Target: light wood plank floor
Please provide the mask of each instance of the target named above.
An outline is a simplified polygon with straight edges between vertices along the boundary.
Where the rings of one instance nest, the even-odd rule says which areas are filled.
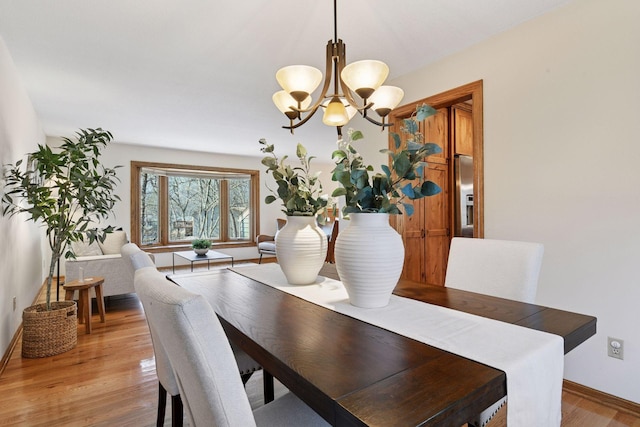
[[[57,356],[38,359],[23,359],[20,354],[20,342],[0,379],[0,426],[155,426],[157,395],[157,383],[152,347],[143,311],[136,295],[121,297],[111,297],[107,303],[107,324],[100,323],[98,315],[94,314],[92,335],[85,335],[83,324],[78,329],[78,345],[75,349]],[[610,427],[627,426],[640,427],[640,418],[627,414],[566,392],[563,395],[563,427]],[[262,395],[252,395],[261,392],[261,375],[256,375],[250,382],[248,388],[252,402],[261,401]],[[506,426],[505,411],[501,410],[496,419],[490,423],[490,427]],[[167,408],[167,419],[164,425],[170,425],[170,408]]]

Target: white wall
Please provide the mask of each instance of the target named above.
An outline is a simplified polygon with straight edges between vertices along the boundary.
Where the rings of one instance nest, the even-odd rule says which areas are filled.
[[[635,379],[640,378],[640,284],[637,267],[640,256],[640,232],[637,227],[640,209],[640,29],[640,2],[629,0],[577,0],[570,4],[430,66],[392,82],[405,90],[407,103],[480,79],[484,80],[485,210],[485,237],[543,242],[545,250],[537,301],[541,304],[593,315],[598,318],[598,333],[566,356],[565,378],[635,402],[640,402],[640,389]],[[606,356],[607,335],[625,340],[625,361],[620,361]],[[383,147],[387,139],[370,132]]]
[[[0,276],[2,280],[0,287],[0,355],[5,353],[15,332],[21,321],[22,310],[32,304],[47,272],[43,267],[43,263],[48,265],[48,250],[42,246],[43,231],[30,222],[25,222],[23,215],[10,218],[0,216]],[[1,36],[0,39],[0,165],[10,164],[22,158],[26,152],[35,151],[38,143],[45,143],[45,138],[34,110],[15,68],[14,64]],[[13,310],[13,297],[16,297],[17,307]]]
[[[178,150],[151,148],[135,145],[120,143],[112,143],[104,151],[100,161],[107,167],[123,166],[117,170],[117,175],[121,181],[116,188],[116,193],[122,200],[116,206],[114,210],[115,215],[108,220],[106,224],[122,227],[130,236],[130,161],[140,161],[170,163],[203,166],[260,170],[260,234],[275,234],[276,217],[284,217],[278,201],[266,206],[264,199],[268,192],[264,183],[269,182],[271,188],[276,188],[272,176],[265,173],[265,168],[260,162],[262,155],[259,150],[260,146],[257,141],[246,141],[256,145],[256,157],[237,156]],[[325,192],[330,194],[335,185],[331,180],[332,164],[315,159],[312,164],[314,169],[322,171],[321,178]],[[235,260],[254,259],[258,257],[256,246],[244,248],[226,248],[222,251],[234,256]],[[172,266],[172,253],[161,253],[155,255],[157,266]],[[57,139],[49,138],[49,144],[58,144]],[[295,164],[298,160],[290,157],[291,164]],[[117,142],[117,134],[113,139]]]

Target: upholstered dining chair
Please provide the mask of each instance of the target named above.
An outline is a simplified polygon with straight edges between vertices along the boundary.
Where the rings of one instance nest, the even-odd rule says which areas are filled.
[[[150,330],[154,352],[156,368],[156,372],[158,379],[158,404],[156,426],[159,427],[163,426],[165,417],[167,393],[171,396],[172,420],[172,426],[179,427],[183,425],[183,406],[178,385],[166,352],[160,343],[153,325],[147,322]],[[140,249],[135,243],[128,243],[123,246],[121,250],[121,255],[124,260],[126,265],[134,272],[134,277],[140,271],[144,269],[155,270],[155,266],[147,254]]]
[[[159,386],[157,421],[157,426],[163,426],[166,409],[166,399],[167,393],[171,396],[172,420],[172,426],[182,426],[183,414],[183,405],[173,369],[165,350],[157,338],[157,334],[150,323],[149,327],[153,345]],[[153,262],[147,253],[143,251],[135,244],[131,243],[122,246],[121,255],[126,260],[125,264],[134,271],[136,276],[138,271],[151,267],[153,271],[157,271]],[[240,349],[233,347],[234,353],[243,383],[246,383],[255,371],[262,367]],[[271,376],[264,372],[264,389],[265,403],[273,399],[273,381]]]
[[[215,313],[203,296],[194,294],[165,280],[162,274],[152,269],[143,269],[137,273],[135,283],[136,291],[142,302],[149,322],[157,333],[160,342],[167,352],[184,402],[185,411],[192,426],[214,425],[219,426],[324,426],[329,425],[317,414],[291,393],[252,411],[242,383],[237,374],[238,366],[229,342]]]
[[[538,280],[544,249],[542,244],[527,242],[456,237],[452,239],[450,249],[444,286],[533,304],[536,296]],[[505,403],[507,399],[503,398],[485,410],[474,419],[469,422],[470,426],[484,427]]]

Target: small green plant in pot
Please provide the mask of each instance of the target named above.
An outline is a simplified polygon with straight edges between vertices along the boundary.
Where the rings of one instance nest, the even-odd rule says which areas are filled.
[[[260,139],[261,151],[268,155],[262,159],[262,163],[267,169],[267,174],[271,173],[277,185],[276,190],[267,186],[271,193],[265,199],[265,204],[270,204],[280,199],[283,207],[282,211],[287,217],[286,225],[276,234],[276,256],[279,264],[289,283],[295,285],[305,285],[315,282],[317,275],[325,260],[328,244],[326,235],[318,225],[318,221],[323,221],[328,199],[321,195],[322,187],[318,173],[312,173],[310,164],[314,157],[309,155],[302,144],[297,145],[296,154],[301,166],[290,166],[286,161],[288,157],[278,158],[274,151],[274,146],[267,143],[265,139]]]
[[[211,246],[211,241],[208,239],[196,239],[192,241],[192,247],[195,253],[199,255],[204,255],[207,253]]]

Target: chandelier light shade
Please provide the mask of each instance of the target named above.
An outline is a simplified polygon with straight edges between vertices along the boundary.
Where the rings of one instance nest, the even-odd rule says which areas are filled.
[[[302,65],[285,66],[276,72],[276,79],[283,90],[276,92],[272,98],[277,107],[289,120],[289,126],[282,127],[291,131],[307,122],[319,108],[324,108],[323,123],[336,127],[340,137],[342,126],[346,125],[356,113],[360,113],[362,117],[383,129],[391,124],[385,123],[386,116],[401,102],[404,92],[399,88],[391,86],[382,86],[389,73],[389,68],[384,62],[376,60],[363,60],[346,65],[346,48],[342,40],[337,38],[337,0],[334,0],[334,40],[329,40],[326,49],[326,66],[323,86],[317,100],[313,102],[312,95],[322,81],[323,76],[321,71],[313,67]],[[367,115],[371,110],[381,118],[376,120]],[[333,86],[333,91],[328,90]]]
[[[322,80],[322,75],[321,71],[314,67],[302,65],[294,65],[281,68],[276,74],[276,79],[283,89],[288,93],[298,102],[304,101],[318,86]]]
[[[404,91],[400,88],[393,86],[380,86],[370,97],[368,100],[372,104],[371,108],[381,117],[385,117],[395,108],[399,105],[404,95]]]
[[[326,107],[323,117],[323,123],[329,126],[335,126],[339,127],[343,126],[349,122],[350,118],[348,114],[347,110],[344,104],[338,96],[334,96],[330,101]]]
[[[366,100],[379,88],[386,79],[389,73],[389,68],[385,63],[377,60],[362,60],[346,65],[340,74],[342,80],[350,89],[354,91],[362,98]]]
[[[286,90],[282,90],[275,93],[272,97],[272,99],[277,108],[291,120],[295,119],[299,116],[298,112],[291,109],[290,106],[297,104],[297,101]],[[300,102],[300,108],[304,109],[308,108],[312,101],[311,97],[307,95],[307,96],[304,100]]]

